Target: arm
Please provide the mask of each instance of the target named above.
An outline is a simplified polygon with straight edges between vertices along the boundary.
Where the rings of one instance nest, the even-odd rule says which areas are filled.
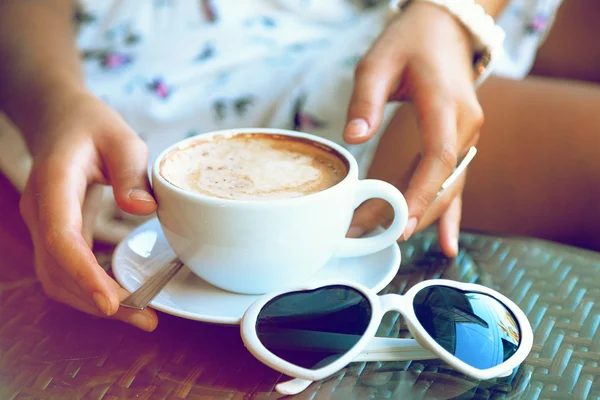
[[[75,36],[73,18],[75,2],[71,0],[53,0],[41,1],[5,0],[0,3],[0,60],[0,76],[2,80],[2,89],[0,93],[0,106],[20,129],[31,147],[38,131],[37,126],[41,121],[31,116],[42,116],[47,103],[57,97],[84,90],[83,76],[74,41]],[[56,88],[62,88],[58,93]]]
[[[50,298],[90,314],[118,319],[149,331],[156,327],[158,317],[150,308],[143,311],[122,309],[118,303],[129,295],[99,265],[91,249],[95,215],[87,206],[96,191],[90,189],[100,185],[111,184],[118,207],[132,214],[147,215],[156,210],[146,173],[148,154],[144,143],[119,115],[86,89],[76,48],[73,22],[74,0],[0,0],[0,106],[24,134],[33,158],[32,169],[20,202],[20,210],[31,236],[35,253],[35,270],[43,289]]]

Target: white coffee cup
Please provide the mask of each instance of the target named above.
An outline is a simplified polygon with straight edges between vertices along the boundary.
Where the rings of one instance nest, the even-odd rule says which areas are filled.
[[[393,185],[377,180],[359,180],[357,161],[346,149],[330,141],[308,134],[284,130],[255,128],[227,130],[204,134],[181,141],[163,151],[152,165],[152,186],[158,203],[158,217],[166,238],[173,250],[189,269],[201,278],[215,286],[229,291],[248,294],[259,294],[282,289],[308,280],[333,257],[354,257],[378,252],[394,244],[403,232],[407,222],[408,211],[405,199]],[[243,200],[218,198],[184,190],[172,184],[161,175],[161,162],[166,155],[189,146],[197,141],[205,141],[217,136],[226,137],[249,133],[271,134],[306,139],[334,150],[348,165],[348,174],[341,182],[325,190],[296,198],[269,200]],[[394,220],[386,230],[374,236],[363,238],[345,238],[355,209],[363,202],[372,198],[381,198],[390,203],[395,211]]]

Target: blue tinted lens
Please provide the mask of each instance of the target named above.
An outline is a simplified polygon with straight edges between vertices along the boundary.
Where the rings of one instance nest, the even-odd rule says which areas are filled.
[[[257,319],[256,330],[259,340],[268,350],[282,359],[295,365],[310,369],[318,369],[330,364],[347,352],[360,340],[370,323],[372,314],[372,308],[367,298],[361,292],[346,286],[337,285],[323,287],[315,290],[292,292],[274,298],[263,307]]]
[[[487,369],[501,364],[512,356],[516,351],[520,342],[520,330],[515,317],[506,306],[494,298],[485,294],[474,292],[464,292],[454,288],[443,286],[430,286],[418,292],[414,299],[413,305],[416,317],[430,336],[442,347],[460,360],[473,367],[480,369]]]

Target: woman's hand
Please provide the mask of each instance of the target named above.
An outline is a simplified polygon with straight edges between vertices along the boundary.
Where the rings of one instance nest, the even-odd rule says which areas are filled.
[[[415,105],[420,128],[422,153],[405,194],[409,209],[409,220],[403,238],[408,239],[415,230],[423,227],[425,216],[443,183],[451,174],[456,166],[457,159],[471,146],[476,144],[483,121],[483,114],[474,90],[473,56],[469,34],[455,18],[443,9],[433,4],[416,2],[412,4],[387,27],[358,65],[356,72],[354,90],[348,111],[348,121],[344,136],[345,140],[352,144],[362,143],[371,138],[379,128],[385,104],[391,100],[409,100]],[[461,206],[460,189],[452,199],[444,199],[445,203],[439,223],[439,236],[442,249],[449,256],[456,255]],[[363,205],[357,210],[349,235],[357,236],[391,219],[391,210],[386,203],[373,201]],[[398,171],[398,175],[403,175],[407,171]]]
[[[157,326],[157,315],[151,310],[137,311],[119,308],[119,302],[128,295],[99,265],[91,249],[94,214],[89,206],[96,185],[112,184],[116,201],[121,209],[132,214],[145,215],[155,212],[156,204],[151,194],[146,172],[148,157],[146,145],[112,109],[88,92],[84,91],[59,95],[44,110],[34,124],[36,132],[28,142],[33,158],[33,168],[20,203],[21,212],[33,239],[36,272],[46,294],[51,298],[93,315],[106,316],[127,322],[143,330],[152,331]]]

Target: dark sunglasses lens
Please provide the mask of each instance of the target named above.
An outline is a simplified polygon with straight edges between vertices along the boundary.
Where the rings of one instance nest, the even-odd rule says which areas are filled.
[[[319,369],[332,363],[352,348],[364,334],[371,320],[372,311],[370,303],[366,297],[355,289],[346,286],[336,285],[308,291],[293,292],[278,296],[267,303],[259,314],[256,325],[256,329],[259,340],[269,351],[285,361],[309,369]]]
[[[511,357],[516,351],[520,342],[520,329],[513,314],[499,301],[492,297],[485,294],[473,292],[465,292],[450,287],[440,286],[430,286],[419,291],[415,297],[413,305],[416,316],[422,326],[437,343],[460,360],[473,367],[480,369],[486,369],[499,365]]]

